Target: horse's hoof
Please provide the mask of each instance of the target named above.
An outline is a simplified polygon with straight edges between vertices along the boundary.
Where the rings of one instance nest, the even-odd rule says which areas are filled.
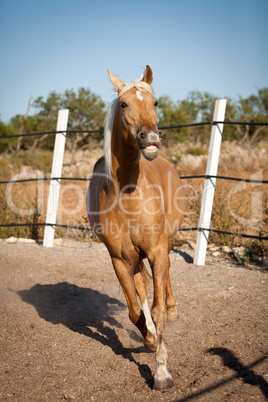
[[[168,377],[162,380],[158,379],[159,378],[154,378],[154,382],[153,389],[159,391],[164,392],[173,387],[174,385],[174,383],[171,377]]]
[[[167,317],[169,321],[175,321],[177,318],[177,309],[178,308],[174,307],[167,310]]]

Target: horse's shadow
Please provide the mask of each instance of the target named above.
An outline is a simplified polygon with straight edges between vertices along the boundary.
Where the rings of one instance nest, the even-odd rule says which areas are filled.
[[[148,365],[137,362],[132,354],[144,352],[148,351],[144,345],[136,348],[125,348],[121,342],[114,328],[124,328],[113,316],[127,306],[117,299],[90,288],[82,288],[66,282],[61,283],[44,285],[37,284],[28,290],[22,290],[17,292],[23,301],[34,306],[41,318],[54,324],[63,324],[71,330],[83,335],[87,336],[99,342],[103,345],[110,347],[116,355],[120,355],[137,366],[141,375],[149,386],[151,386],[152,380],[152,373]],[[128,330],[129,337],[136,341],[141,341],[141,339],[134,330]]]

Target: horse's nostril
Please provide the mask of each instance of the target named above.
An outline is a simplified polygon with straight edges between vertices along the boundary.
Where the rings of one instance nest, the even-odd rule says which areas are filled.
[[[159,137],[161,140],[163,139],[163,135],[161,131],[160,130],[158,131]]]
[[[138,133],[138,137],[141,141],[142,140],[146,139],[147,135],[145,132],[140,132]]]

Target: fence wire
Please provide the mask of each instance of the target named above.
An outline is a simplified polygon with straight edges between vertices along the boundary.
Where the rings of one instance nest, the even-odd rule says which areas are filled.
[[[208,122],[204,122],[185,124],[178,125],[162,126],[157,127],[161,130],[172,129],[177,129],[190,127],[194,127],[208,125],[216,125],[220,124],[229,125],[238,125],[261,126],[268,126],[268,122],[243,122],[221,121],[210,121]],[[32,133],[17,134],[7,135],[0,135],[0,139],[10,138],[14,138],[31,136],[54,135],[60,133],[68,134],[85,133],[91,134],[96,133],[100,133],[98,134],[104,133],[104,129],[95,129],[97,130],[91,129],[93,130],[75,130],[55,131],[57,130]]]
[[[68,177],[38,177],[40,178],[35,178],[23,179],[4,181],[0,181],[0,184],[9,184],[27,182],[47,181],[51,181],[55,180],[58,181],[62,180],[69,181],[89,181],[92,179],[90,178]],[[211,178],[228,180],[246,182],[251,183],[268,184],[268,180],[260,180],[250,179],[231,177],[227,176],[209,175],[191,175],[189,176],[180,176],[180,179],[191,179],[202,178],[209,179]]]
[[[74,229],[84,231],[88,231],[92,232],[94,230],[90,227],[87,227],[82,224],[79,226],[70,225],[46,223],[16,223],[12,224],[0,224],[0,227],[20,227],[45,226],[50,226],[56,228],[56,227],[70,229]],[[225,231],[209,228],[194,227],[192,228],[181,228],[178,230],[179,232],[188,231],[205,231],[222,234],[231,235],[237,236],[245,238],[249,238],[261,240],[268,240],[268,236],[257,236],[240,233],[237,233]]]

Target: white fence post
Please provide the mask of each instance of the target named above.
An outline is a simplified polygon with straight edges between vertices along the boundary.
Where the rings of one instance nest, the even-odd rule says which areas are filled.
[[[203,266],[205,262],[209,230],[203,230],[203,228],[208,229],[210,228],[210,224],[213,202],[216,180],[216,178],[207,178],[205,181],[200,214],[196,247],[194,260],[194,264]],[[224,124],[217,124],[212,126],[210,144],[207,164],[206,175],[216,176],[218,167],[223,128]],[[226,99],[216,100],[214,110],[213,121],[218,122],[216,121],[222,122],[224,121],[226,105]]]
[[[51,179],[61,177],[66,135],[67,126],[68,122],[68,118],[69,110],[65,109],[66,110],[60,110],[58,114],[57,127],[56,131],[61,131],[55,135],[55,141],[53,159],[51,175]],[[50,225],[45,227],[43,243],[43,246],[48,247],[53,247],[53,244],[55,232],[55,228],[56,220],[58,204],[60,188],[60,180],[51,180],[50,184],[48,202],[47,206],[46,223]]]

